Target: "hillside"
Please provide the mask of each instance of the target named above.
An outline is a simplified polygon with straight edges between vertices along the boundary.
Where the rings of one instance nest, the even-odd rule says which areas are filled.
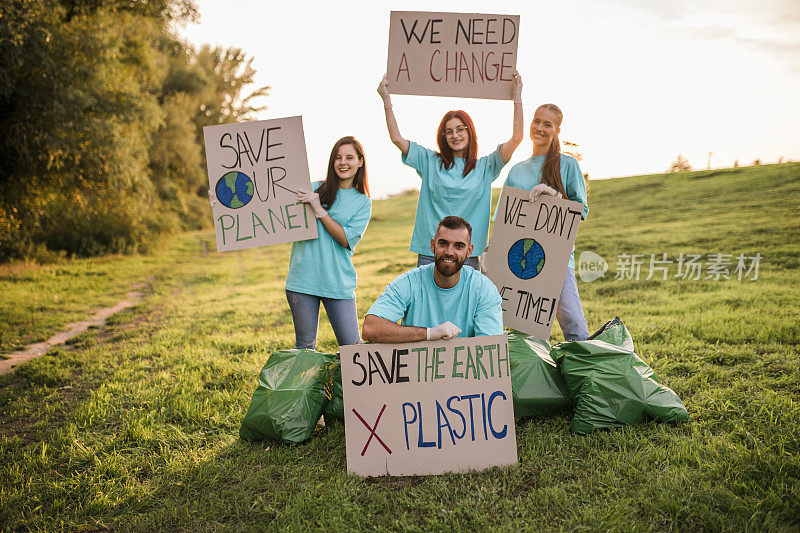
[[[795,529],[800,527],[800,263],[800,226],[795,211],[800,201],[800,163],[590,182],[589,217],[578,233],[576,257],[589,250],[605,258],[610,269],[602,280],[578,283],[591,331],[618,315],[631,331],[638,353],[683,400],[693,420],[681,425],[648,424],[581,437],[569,434],[569,414],[520,422],[517,427],[519,466],[467,475],[365,480],[346,475],[343,427],[337,424],[300,446],[240,442],[239,425],[252,393],[256,374],[272,351],[293,346],[293,326],[283,290],[290,245],[216,254],[210,233],[184,233],[169,247],[148,256],[114,256],[49,265],[5,265],[0,268],[0,347],[3,353],[51,335],[68,322],[120,299],[133,283],[149,283],[145,301],[70,343],[0,379],[0,529],[37,528],[149,530],[328,528],[333,529],[677,529],[692,530]],[[412,266],[416,258],[408,250],[417,196],[411,192],[374,203],[372,222],[354,257],[359,277],[358,310],[362,316],[389,280]],[[698,280],[676,278],[679,256],[699,253],[703,267]],[[642,256],[640,279],[620,276],[624,254]],[[334,337],[323,312],[318,347],[335,351]],[[760,253],[758,273],[734,273],[740,253],[748,260]],[[648,281],[651,256],[674,261]],[[724,272],[726,256],[729,279],[715,279],[713,263]],[[562,338],[556,326],[551,342]]]

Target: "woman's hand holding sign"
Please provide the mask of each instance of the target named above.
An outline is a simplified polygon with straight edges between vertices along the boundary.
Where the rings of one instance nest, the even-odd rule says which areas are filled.
[[[511,94],[514,105],[512,137],[500,146],[500,156],[504,164],[508,162],[512,157],[513,153],[522,141],[524,136],[524,127],[522,99],[522,90],[523,86],[521,77],[515,68],[513,72],[512,83],[512,92]]]
[[[552,188],[544,183],[540,183],[532,188],[529,195],[529,201],[532,203],[536,201],[540,195],[544,194],[561,198],[562,195]]]
[[[516,105],[517,103],[521,104],[522,102],[521,98],[523,85],[522,82],[521,77],[518,72],[519,71],[514,70],[513,76],[512,95],[512,100]]]
[[[408,155],[410,145],[409,141],[402,137],[392,108],[391,98],[389,90],[389,82],[385,73],[378,86],[377,91],[383,102],[388,132],[393,143],[400,149],[404,156]]]
[[[378,86],[377,91],[383,101],[385,109],[392,106],[391,99],[388,87],[388,79],[385,73]]]
[[[326,209],[322,205],[320,199],[319,194],[315,192],[310,192],[301,189],[297,193],[297,197],[299,202],[305,203],[309,204],[316,218],[320,220],[325,228],[334,240],[340,244],[343,248],[349,248],[349,244],[343,227],[331,217]]]
[[[315,214],[316,218],[321,219],[328,215],[327,211],[322,207],[319,196],[316,192],[310,192],[303,190],[298,190],[297,195],[298,201],[309,204]]]

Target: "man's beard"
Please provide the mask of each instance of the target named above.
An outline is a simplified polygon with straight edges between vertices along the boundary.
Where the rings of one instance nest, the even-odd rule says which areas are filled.
[[[438,272],[445,277],[449,277],[455,275],[461,269],[466,258],[459,260],[458,256],[453,256],[449,257],[443,254],[440,256],[435,258],[435,266]],[[445,263],[445,258],[454,260],[454,263]]]

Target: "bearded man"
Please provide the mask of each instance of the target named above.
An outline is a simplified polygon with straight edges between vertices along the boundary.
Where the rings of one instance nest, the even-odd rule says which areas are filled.
[[[501,298],[493,282],[474,268],[462,268],[464,261],[472,255],[471,225],[461,217],[449,216],[442,219],[431,242],[434,262],[403,273],[390,283],[370,308],[364,320],[362,338],[373,343],[389,343],[427,340],[450,339],[457,336],[470,337],[501,334],[503,330],[501,303]]]

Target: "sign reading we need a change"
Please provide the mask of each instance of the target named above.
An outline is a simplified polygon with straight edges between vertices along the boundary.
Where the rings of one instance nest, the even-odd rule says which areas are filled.
[[[517,457],[508,345],[505,335],[423,342],[394,344],[365,344],[340,347],[345,416],[347,471],[363,476],[432,474],[478,470],[490,467],[517,464]]]
[[[296,201],[298,189],[311,190],[303,128],[301,116],[203,127],[207,165],[210,187],[217,200],[213,213],[217,251],[226,251],[317,238],[316,219],[309,205]]]
[[[583,210],[583,204],[542,194],[533,204],[528,200],[530,191],[505,186],[502,191],[492,235],[487,253],[486,268],[488,277],[495,283],[502,298],[503,322],[507,327],[545,339],[549,337],[554,322],[562,288]]]
[[[516,65],[520,16],[516,15],[392,11],[390,18],[387,76],[390,93],[397,94],[466,97],[493,99],[511,99],[513,76]]]

